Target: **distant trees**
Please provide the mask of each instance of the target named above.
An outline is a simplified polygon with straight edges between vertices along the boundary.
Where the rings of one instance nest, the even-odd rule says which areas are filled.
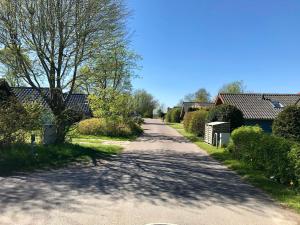
[[[211,96],[209,92],[204,88],[200,88],[197,92],[196,90],[195,96],[195,100],[198,102],[209,102],[211,100]]]
[[[229,93],[233,94],[244,93],[246,88],[243,81],[235,81],[224,85],[220,88],[219,93]]]
[[[184,98],[179,101],[178,106],[181,106],[183,102],[210,102],[211,98],[211,96],[209,92],[204,88],[200,88],[200,89],[195,92],[196,93],[191,93],[184,96]]]
[[[153,113],[154,109],[158,106],[158,103],[151,94],[144,90],[138,90],[134,92],[133,97],[133,102],[134,108],[136,113],[140,114],[142,117],[151,118],[153,117]]]

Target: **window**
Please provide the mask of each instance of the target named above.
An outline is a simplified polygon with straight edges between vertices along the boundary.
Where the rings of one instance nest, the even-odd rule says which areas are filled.
[[[272,104],[274,108],[284,108],[284,106],[278,101],[271,101]]]

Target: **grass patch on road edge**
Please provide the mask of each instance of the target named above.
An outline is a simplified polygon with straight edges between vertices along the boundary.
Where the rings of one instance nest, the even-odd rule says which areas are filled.
[[[99,143],[79,142],[81,143],[68,143],[56,145],[47,145],[47,146],[39,144],[32,148],[30,144],[17,144],[1,149],[0,154],[0,175],[9,175],[15,172],[26,171],[32,171],[38,169],[44,169],[57,168],[69,165],[73,163],[81,163],[85,162],[97,164],[97,160],[102,159],[108,159],[114,155],[118,154],[122,151],[122,147],[110,145],[103,145]]]
[[[261,171],[255,170],[244,163],[238,160],[234,159],[230,153],[223,148],[217,148],[206,143],[200,138],[192,134],[187,132],[183,129],[183,125],[179,123],[170,123],[167,125],[177,130],[181,134],[199,147],[204,150],[210,155],[217,160],[221,162],[231,169],[235,171],[245,180],[269,194],[272,198],[278,201],[281,205],[289,207],[300,213],[300,193],[292,189],[280,184],[274,182],[266,177]]]

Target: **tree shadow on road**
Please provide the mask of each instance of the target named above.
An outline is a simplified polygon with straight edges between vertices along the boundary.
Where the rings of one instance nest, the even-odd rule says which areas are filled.
[[[232,205],[242,204],[248,210],[254,210],[258,213],[263,213],[259,207],[262,203],[267,204],[271,202],[266,196],[254,188],[247,184],[242,182],[239,177],[229,170],[220,165],[214,160],[207,156],[196,153],[185,153],[171,150],[163,151],[155,150],[147,152],[128,152],[114,158],[110,162],[94,166],[76,167],[44,172],[38,172],[28,175],[22,175],[4,178],[0,178],[0,205],[1,203],[0,213],[10,210],[16,205],[19,210],[46,209],[54,209],[64,204],[68,204],[70,208],[77,208],[78,203],[77,196],[91,196],[96,199],[108,198],[115,200],[125,199],[131,196],[141,201],[150,201],[154,204],[163,204],[172,201],[176,201],[176,205],[185,205],[194,206],[199,208],[214,204],[218,204],[226,207]],[[257,204],[250,200],[255,196],[257,200]]]

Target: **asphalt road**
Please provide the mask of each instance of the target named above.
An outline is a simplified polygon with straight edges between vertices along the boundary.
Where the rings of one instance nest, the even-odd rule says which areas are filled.
[[[127,146],[123,154],[108,161],[101,161],[98,166],[80,166],[51,171],[42,171],[29,174],[23,174],[7,177],[0,177],[0,224],[12,224],[25,225],[45,224],[62,225],[66,224],[111,225],[142,225],[151,223],[158,224],[169,223],[181,225],[287,225],[300,224],[299,216],[277,205],[267,196],[257,189],[244,182],[234,173],[211,158],[203,151],[185,139],[173,129],[163,124],[158,120],[146,120],[145,129],[145,135]]]

